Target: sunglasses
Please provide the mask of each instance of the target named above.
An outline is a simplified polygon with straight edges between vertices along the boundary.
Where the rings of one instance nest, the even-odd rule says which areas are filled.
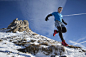
[[[62,8],[59,8],[59,10],[62,10]]]

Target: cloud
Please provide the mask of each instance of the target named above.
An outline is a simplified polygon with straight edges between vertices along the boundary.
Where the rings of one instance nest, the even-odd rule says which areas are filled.
[[[81,15],[86,14],[86,13],[80,13],[76,14],[64,15],[62,16],[70,16]]]
[[[82,47],[84,49],[86,49],[86,41],[84,41],[86,38],[86,37],[82,38],[81,38],[76,41],[72,41],[70,40],[68,41],[74,45],[76,45]],[[85,44],[85,45],[84,46],[84,44]]]
[[[80,42],[82,40],[86,39],[86,37],[84,37],[79,39],[75,42]]]
[[[70,41],[72,40],[68,41],[74,45],[76,45],[82,47],[84,49],[86,49],[86,47],[80,43],[78,43],[74,41]]]
[[[82,41],[84,42],[80,42],[80,44],[85,43],[86,41]]]
[[[34,31],[44,35],[46,35],[46,32],[48,36],[49,34],[49,36],[53,33],[54,27],[54,19],[53,21],[54,18],[53,17],[49,18],[49,21],[45,22],[45,17],[49,14],[55,11],[57,11],[57,8],[60,6],[64,7],[64,6],[66,2],[66,0],[29,0],[20,2],[17,3],[21,6],[19,6],[21,9],[21,11],[24,17],[28,20],[29,20],[30,24],[30,27],[33,28]]]

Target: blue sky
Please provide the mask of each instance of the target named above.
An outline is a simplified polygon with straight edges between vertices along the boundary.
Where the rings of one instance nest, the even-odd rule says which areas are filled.
[[[63,7],[62,15],[78,14],[79,13],[86,13],[86,0],[27,0],[23,1],[23,0],[21,1],[0,1],[0,28],[5,28],[16,18],[18,18],[20,20],[27,20],[29,21],[29,25],[31,26],[29,26],[31,30],[41,35],[47,36],[48,37],[57,41],[61,41],[58,34],[54,37],[53,36],[53,30],[56,29],[54,25],[54,18],[53,16],[49,18],[49,19],[46,23],[45,18],[49,13],[51,13],[57,11],[58,7],[61,6]],[[83,15],[69,16],[64,16],[63,18],[68,25],[66,25],[67,29],[67,32],[63,34],[64,38],[68,44],[73,44],[73,42],[79,42],[77,43],[84,42],[83,45],[86,46],[85,44],[86,42],[85,43],[86,39],[86,25],[85,27],[86,21],[86,14],[81,14]]]

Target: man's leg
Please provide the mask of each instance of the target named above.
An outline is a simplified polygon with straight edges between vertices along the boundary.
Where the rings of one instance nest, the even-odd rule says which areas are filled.
[[[66,27],[62,27],[61,32],[63,33],[67,32],[67,31]],[[55,30],[54,31],[53,36],[54,36],[60,31]],[[58,28],[57,27],[57,29],[58,29]],[[60,34],[61,34],[61,33],[60,32]]]
[[[60,31],[58,31],[59,33],[59,35],[62,41],[64,41],[62,33],[62,27],[61,28],[60,26],[56,28]]]
[[[65,33],[67,31],[66,28],[67,27],[59,27],[61,26],[57,27],[59,31],[58,30],[59,34],[59,35],[62,41],[62,45],[67,46],[68,46],[68,45],[63,38],[62,32]],[[62,30],[62,29],[63,29],[64,30]]]
[[[62,33],[68,32],[67,31],[66,27],[62,27]]]
[[[59,32],[57,30],[54,30],[53,36],[54,36]]]

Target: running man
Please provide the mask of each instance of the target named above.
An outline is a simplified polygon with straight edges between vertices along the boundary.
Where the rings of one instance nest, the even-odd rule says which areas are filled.
[[[59,36],[60,36],[62,43],[62,45],[64,45],[64,46],[68,46],[68,44],[65,41],[63,37],[62,33],[64,33],[67,32],[67,30],[66,27],[63,25],[63,23],[66,25],[68,24],[63,20],[63,17],[61,13],[63,8],[62,7],[58,7],[58,12],[54,12],[48,15],[47,15],[47,17],[45,18],[45,21],[49,20],[48,17],[53,16],[56,18],[54,20],[55,21],[55,27],[58,29],[58,31],[57,30],[54,30],[53,36],[55,36],[56,34],[59,33]],[[63,22],[63,23],[62,22]]]

